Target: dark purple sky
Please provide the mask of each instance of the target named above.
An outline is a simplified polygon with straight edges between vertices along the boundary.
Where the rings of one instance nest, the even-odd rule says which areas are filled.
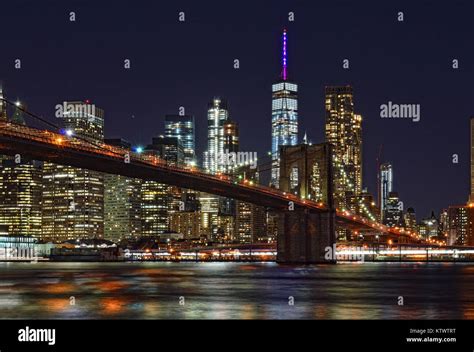
[[[0,17],[2,38],[0,42],[0,78],[10,99],[19,98],[26,101],[31,111],[54,119],[54,106],[64,100],[90,99],[106,112],[106,136],[121,136],[135,143],[145,144],[162,131],[165,114],[176,113],[180,105],[196,117],[198,151],[203,152],[206,141],[206,106],[211,96],[220,95],[228,100],[232,118],[240,124],[242,150],[257,151],[262,155],[271,148],[271,84],[279,75],[280,32],[285,25],[288,29],[289,47],[289,76],[299,85],[300,135],[306,131],[313,142],[322,142],[324,135],[324,85],[350,84],[354,86],[356,110],[363,115],[364,159],[364,184],[375,194],[375,160],[379,145],[383,143],[383,159],[394,164],[395,186],[406,206],[414,206],[420,218],[451,204],[465,203],[469,192],[469,116],[474,115],[473,100],[474,55],[473,34],[474,8],[470,1],[331,1],[321,4],[311,1],[174,1],[167,4],[142,0],[124,1],[16,1],[2,2]],[[421,121],[380,119],[380,105],[388,102],[421,104]],[[16,58],[22,59],[22,70],[14,70],[13,63]],[[132,70],[123,70],[123,61],[131,58]],[[185,11],[186,23],[178,22],[178,11]],[[343,70],[341,61],[350,58],[350,70]],[[450,65],[454,58],[459,60],[460,68],[454,71]],[[287,23],[288,11],[295,12],[295,22]],[[397,11],[404,11],[405,22],[397,22]],[[76,11],[76,23],[69,22],[69,11]],[[242,67],[234,71],[233,61],[237,57]],[[459,154],[459,165],[451,162],[453,153]]]

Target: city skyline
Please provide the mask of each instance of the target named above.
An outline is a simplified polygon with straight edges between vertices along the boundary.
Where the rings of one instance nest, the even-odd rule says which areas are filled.
[[[90,59],[80,53],[55,59],[56,52],[50,52],[47,46],[38,48],[47,59],[40,59],[39,64],[54,68],[47,78],[34,61],[31,50],[18,46],[17,39],[26,35],[22,27],[6,39],[7,56],[0,58],[1,67],[11,67],[1,76],[8,97],[25,99],[33,111],[52,116],[55,104],[75,98],[89,98],[107,111],[105,131],[108,137],[122,137],[137,144],[147,143],[154,136],[163,132],[162,121],[166,114],[177,114],[180,106],[185,106],[187,114],[195,115],[197,150],[204,151],[206,103],[212,95],[220,95],[228,99],[231,116],[241,127],[241,144],[245,149],[257,151],[262,156],[270,150],[270,88],[279,72],[280,32],[285,26],[291,34],[290,56],[291,74],[299,84],[299,139],[305,132],[314,143],[323,141],[324,125],[324,85],[349,84],[353,86],[358,111],[364,118],[364,183],[372,194],[376,193],[376,157],[380,144],[384,144],[382,161],[392,162],[395,170],[394,186],[407,206],[414,207],[418,215],[427,216],[432,210],[439,211],[448,204],[463,204],[467,199],[469,188],[469,162],[468,124],[472,111],[467,104],[472,91],[467,80],[472,68],[472,51],[464,44],[465,36],[455,34],[467,30],[468,21],[454,20],[451,10],[432,6],[426,14],[419,5],[406,3],[389,9],[381,9],[378,17],[368,18],[365,3],[357,7],[346,3],[337,8],[340,18],[356,25],[359,40],[352,44],[341,27],[332,34],[323,30],[326,21],[315,4],[310,6],[314,11],[301,11],[298,5],[291,9],[276,3],[273,16],[263,16],[264,9],[258,5],[241,17],[247,26],[231,26],[234,31],[218,17],[212,25],[204,22],[213,11],[207,7],[183,6],[187,22],[179,23],[177,19],[178,10],[170,6],[164,6],[162,28],[143,23],[125,35],[126,50],[112,39],[115,35],[105,33],[103,38],[94,38],[81,44],[92,52],[105,53],[100,49],[106,36],[111,39],[107,47],[107,54]],[[100,6],[91,14],[85,5],[77,8],[76,34],[71,34],[66,20],[54,26],[45,21],[38,33],[61,41],[64,52],[72,51],[75,36],[105,27],[119,28],[120,11],[111,19],[102,23],[106,9]],[[198,54],[197,41],[188,40],[186,25],[191,23],[199,29],[193,35],[210,35],[212,26],[219,26],[223,33],[212,33],[219,37],[228,36],[235,45],[228,46],[220,40],[221,50],[214,56],[204,58]],[[389,101],[421,103],[422,113],[420,122],[381,119],[379,106]],[[153,49],[145,59],[142,47],[132,42],[132,38],[140,32],[142,38],[150,38],[162,30],[175,33],[161,39],[167,50],[156,60]],[[395,43],[385,45],[369,29],[378,24],[393,34]],[[335,37],[343,38],[345,49],[321,50]],[[438,41],[449,40],[452,49],[439,54],[433,51]],[[422,24],[425,40],[421,42],[407,34]],[[60,39],[63,34],[53,31],[56,26],[64,26],[71,39],[71,45]],[[16,17],[6,10],[0,17],[6,26]],[[61,7],[48,15],[53,23],[66,9]],[[400,6],[405,12],[405,23],[398,23],[395,16]],[[71,77],[63,74],[73,63],[79,74]],[[388,49],[393,47],[404,59],[394,61]],[[22,70],[14,70],[13,61],[17,56],[22,58]],[[37,21],[29,9],[21,14],[25,20]],[[312,16],[317,16],[316,26],[313,31],[307,26]],[[123,70],[123,59],[131,58],[131,70]],[[459,70],[452,70],[452,58],[459,58]],[[355,47],[356,43],[370,51],[363,56]],[[292,9],[295,14],[295,22],[289,22],[286,15]],[[350,68],[346,71],[342,66],[344,57],[350,59]],[[417,70],[417,65],[428,60],[429,64],[423,71]],[[132,9],[131,16],[148,16],[137,9]],[[451,160],[454,153],[459,154],[459,164],[453,164]],[[93,77],[108,84],[88,84]],[[444,36],[442,28],[450,27],[450,38]],[[399,141],[390,142],[392,135],[405,136]],[[172,61],[176,62],[175,69],[164,71],[161,67],[170,67]],[[433,72],[440,72],[442,78],[432,81]],[[436,25],[437,33],[430,35],[428,29]],[[240,69],[234,69],[234,60],[240,59]],[[448,88],[453,85],[458,87],[456,95]],[[457,8],[455,14],[462,17],[464,12]],[[87,17],[87,29],[80,21]],[[222,86],[225,79],[234,83]],[[444,181],[448,179],[452,181],[448,188]],[[417,172],[413,174],[412,165],[416,165]],[[115,97],[123,97],[118,104]],[[441,140],[451,141],[446,146]],[[328,34],[326,38],[317,32]],[[403,47],[409,51],[405,56]],[[114,92],[113,97],[106,92]]]
[[[190,115],[169,114],[165,114],[162,119],[162,123],[163,127],[156,135],[151,138],[152,142],[149,146],[153,145],[154,141],[159,138],[163,138],[166,133],[168,120],[171,117],[188,119],[191,118],[193,125],[193,130],[197,129],[193,115],[189,116]],[[414,208],[421,219],[428,218],[430,214],[434,211],[437,213],[441,213],[442,211],[446,209],[450,206],[461,206],[470,202],[471,202],[470,197],[471,194],[468,190],[466,200],[458,203],[452,202],[448,204],[443,205],[440,209],[433,209],[429,210],[426,214],[418,211],[416,205],[412,204],[405,205],[408,207]],[[203,155],[200,159],[196,157],[197,161],[191,164],[206,169],[205,162],[205,152],[200,150],[196,150],[196,155],[200,154]],[[130,147],[136,151],[147,150],[147,148],[143,148],[151,141],[140,141],[142,142],[131,145],[130,143]],[[113,136],[105,136],[104,134],[103,138],[112,142],[113,145],[115,141],[122,141],[128,145],[129,141],[121,136],[114,136],[111,138],[109,138]],[[25,115],[17,109],[11,116],[12,122],[17,116],[21,119],[20,123],[25,123],[24,121]],[[226,114],[225,121],[227,121],[230,109],[228,107],[228,101],[223,97],[224,101]],[[396,172],[391,172],[391,184],[392,188],[394,188],[393,184],[397,185],[396,181],[392,180],[397,177],[392,175],[394,174],[396,175],[398,170],[394,171]],[[374,189],[369,189],[369,193],[376,199],[378,190],[376,186]],[[6,89],[2,85],[2,96],[4,100],[9,100],[8,93],[5,93]],[[62,124],[65,128],[62,132],[66,134],[68,130],[71,131],[73,130],[69,127],[67,122]],[[339,86],[333,87],[328,87],[333,89],[335,88],[339,89],[349,87],[352,95],[352,88],[349,84],[343,87]],[[397,192],[398,193],[404,194],[403,189],[405,185],[398,185]],[[393,164],[390,160],[386,159],[382,159],[383,163],[380,166],[387,164]],[[368,186],[364,183],[359,181],[359,188],[365,188]],[[467,119],[467,120],[471,129],[473,117]],[[467,177],[469,185],[468,188],[471,189],[471,178]],[[359,114],[354,114],[354,116],[362,121],[362,119]],[[19,98],[16,103],[23,105],[24,101],[20,101]],[[94,102],[87,100],[84,102],[87,104],[93,104]],[[99,109],[101,115],[104,116],[104,111],[101,109]],[[309,143],[304,137],[302,143]],[[76,101],[71,104],[80,104],[80,101]],[[107,118],[103,118],[105,122],[101,122],[106,125]],[[269,153],[268,153],[262,158],[268,157]],[[270,175],[266,178],[270,181]],[[226,150],[224,150],[221,152],[225,154]],[[234,122],[231,118],[228,121]],[[178,138],[180,137],[174,136],[172,138]],[[210,100],[214,100],[217,98],[215,97]],[[65,102],[66,104],[70,104],[70,102]],[[186,164],[190,161],[187,159]],[[361,128],[362,132],[365,128]],[[358,177],[362,179],[362,175]],[[83,135],[82,132],[78,134]],[[471,168],[469,165],[469,172]],[[364,174],[368,172],[365,170]],[[216,99],[222,99],[220,97]],[[305,131],[305,135],[308,133]],[[469,155],[469,159],[472,157]],[[378,178],[378,175],[374,176]],[[180,144],[183,143],[181,140]],[[324,142],[322,141],[316,141],[319,142]],[[398,191],[400,188],[401,192]],[[234,121],[237,123],[239,121]],[[28,102],[28,99],[25,100]],[[206,105],[209,106],[209,103]],[[365,124],[362,125],[365,127]],[[206,139],[205,137],[202,139]],[[104,128],[105,126],[101,127]]]

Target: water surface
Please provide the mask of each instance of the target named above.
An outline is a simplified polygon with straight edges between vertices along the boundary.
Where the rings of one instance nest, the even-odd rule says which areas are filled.
[[[0,263],[0,318],[47,319],[118,319],[194,319],[369,319],[474,319],[474,264],[452,263],[364,263],[311,266],[286,266],[272,263],[154,263]],[[397,304],[403,296],[403,307]],[[289,305],[289,301],[294,301],[294,305]]]

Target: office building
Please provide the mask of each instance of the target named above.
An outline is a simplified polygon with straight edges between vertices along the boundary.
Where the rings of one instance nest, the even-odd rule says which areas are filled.
[[[287,31],[284,29],[282,37],[282,55],[281,59],[282,69],[279,80],[272,85],[272,147],[271,151],[272,157],[271,186],[279,188],[279,174],[280,170],[279,161],[279,154],[281,146],[297,145],[298,141],[298,85],[288,79]]]
[[[325,88],[325,103],[326,117],[325,132],[326,142],[330,143],[333,147],[334,192],[334,200],[337,207],[343,210],[350,209],[352,205],[348,202],[347,198],[348,194],[358,197],[362,189],[362,117],[354,112],[353,94],[353,90],[351,86],[329,86]]]
[[[213,174],[224,171],[224,165],[220,164],[219,161],[225,151],[225,146],[224,125],[228,123],[229,117],[227,102],[219,97],[214,97],[208,105],[208,138],[207,149],[204,155],[204,168],[206,172]]]
[[[195,148],[195,123],[194,116],[190,115],[165,115],[165,137],[172,137],[176,138],[180,141],[183,148],[184,158],[184,163],[187,165],[195,165],[196,161]]]
[[[391,163],[385,163],[380,166],[379,173],[378,178],[379,176],[379,197],[380,197],[379,201],[380,211],[382,215],[381,217],[383,220],[383,215],[385,212],[386,206],[390,192],[393,192],[393,171]]]
[[[19,164],[12,158],[6,158],[1,162],[0,173],[0,225],[6,227],[8,234],[12,236],[30,236],[39,237],[41,234],[42,198],[42,162],[22,160]]]
[[[390,227],[404,227],[403,206],[403,202],[400,201],[399,197],[397,192],[389,192],[388,198],[384,212],[384,224]]]
[[[102,238],[104,234],[104,175],[99,172],[45,162],[43,174],[42,238],[46,240],[60,241],[83,238]],[[66,130],[70,131],[73,137],[66,137],[71,138],[78,137],[94,143],[103,143],[104,112],[89,102],[74,101],[63,103],[68,107],[61,116]]]
[[[474,246],[474,230],[473,226],[474,218],[474,206],[470,204],[465,206],[450,206],[447,211],[448,211],[447,245]]]
[[[142,180],[134,178],[130,178],[119,175],[109,174],[104,174],[104,238],[113,242],[118,242],[123,239],[135,238],[141,235],[141,188]],[[131,149],[131,144],[121,139],[106,139],[104,143],[128,149]]]

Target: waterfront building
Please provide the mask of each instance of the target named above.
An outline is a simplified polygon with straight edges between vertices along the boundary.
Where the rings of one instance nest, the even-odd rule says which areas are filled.
[[[102,238],[104,234],[104,175],[99,172],[45,162],[43,172],[43,181],[42,236],[44,240],[62,241],[70,239],[89,238]],[[65,138],[81,138],[93,143],[103,143],[104,112],[89,102],[74,101],[64,103],[67,107],[60,116],[67,132]]]

